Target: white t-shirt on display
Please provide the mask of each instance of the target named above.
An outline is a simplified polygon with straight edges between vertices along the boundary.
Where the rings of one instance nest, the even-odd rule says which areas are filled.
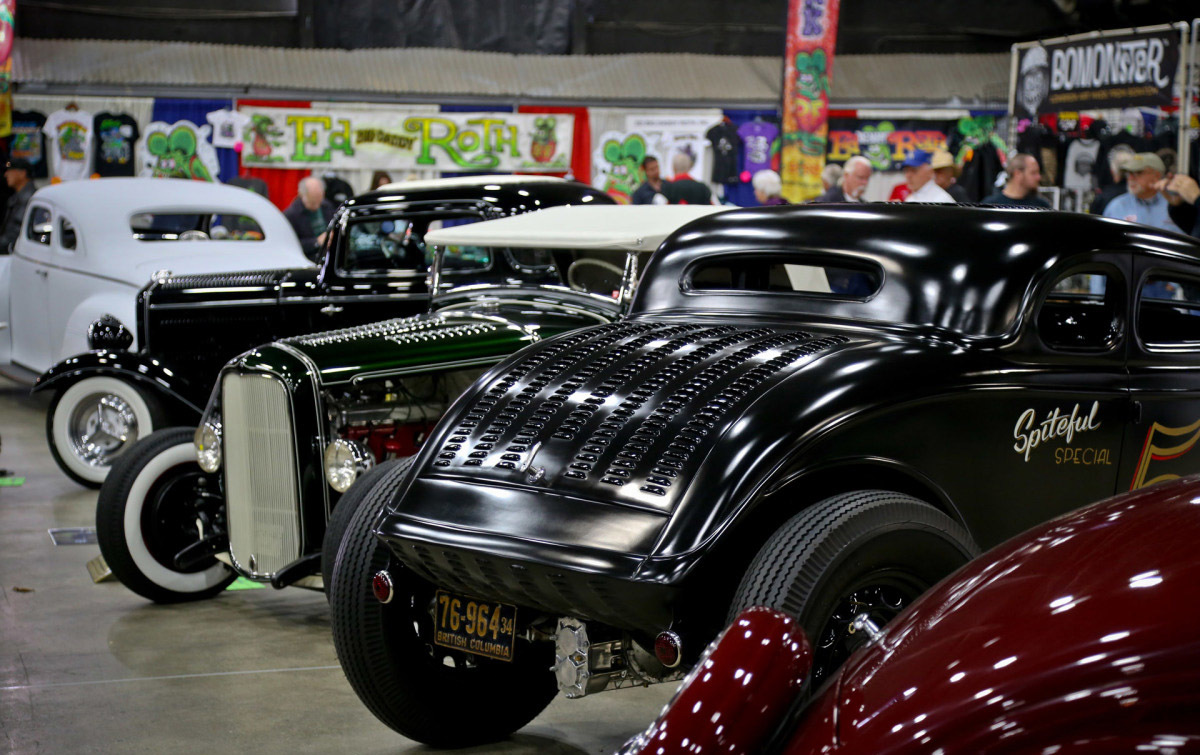
[[[243,141],[244,130],[251,120],[250,116],[240,112],[226,109],[210,112],[205,117],[212,126],[212,142],[215,147],[224,148],[234,148],[236,144]]]
[[[50,158],[49,165],[50,175],[57,177],[64,181],[86,179],[92,172],[93,136],[93,115],[83,110],[62,109],[49,115],[43,127],[43,132],[47,138],[46,148]]]
[[[904,201],[909,202],[940,203],[956,203],[951,195],[939,186],[931,179],[917,191],[910,194]]]
[[[1073,142],[1068,146],[1065,157],[1065,165],[1062,170],[1062,180],[1064,188],[1085,192],[1093,188],[1093,170],[1100,146],[1100,141],[1093,139],[1080,139]]]

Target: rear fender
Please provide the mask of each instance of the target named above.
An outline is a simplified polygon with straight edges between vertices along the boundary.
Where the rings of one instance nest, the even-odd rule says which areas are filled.
[[[178,375],[157,361],[139,353],[95,350],[73,356],[53,366],[39,378],[32,390],[35,392],[51,388],[60,391],[85,378],[97,376],[115,377],[131,383],[162,399],[166,407],[181,420],[198,422],[203,411],[201,389]]]

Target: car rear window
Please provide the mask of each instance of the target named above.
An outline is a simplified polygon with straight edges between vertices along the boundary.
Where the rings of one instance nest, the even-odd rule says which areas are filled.
[[[1175,275],[1157,275],[1147,278],[1142,287],[1138,315],[1138,332],[1142,342],[1150,346],[1200,348],[1200,282]]]
[[[821,255],[756,255],[748,253],[703,260],[686,275],[685,288],[696,291],[771,293],[863,299],[873,296],[879,289],[883,281],[882,271],[872,263]]]
[[[130,219],[130,229],[135,240],[151,242],[164,241],[214,240],[263,241],[265,234],[260,224],[250,216],[221,213],[162,213],[146,212],[134,214]]]

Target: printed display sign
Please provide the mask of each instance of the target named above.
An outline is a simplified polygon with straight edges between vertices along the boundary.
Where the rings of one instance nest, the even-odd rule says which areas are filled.
[[[625,117],[625,131],[606,131],[600,136],[592,156],[593,170],[593,185],[609,194],[622,203],[628,203],[633,192],[645,178],[641,168],[642,159],[650,155],[659,161],[662,178],[669,180],[675,177],[673,168],[675,154],[682,153],[689,157],[692,164],[688,174],[697,180],[704,181],[711,171],[708,160],[706,131],[722,118],[720,111],[709,113],[653,113],[630,115]]]
[[[378,111],[245,107],[239,111],[250,117],[242,136],[244,165],[269,168],[398,169],[431,169],[449,171],[524,172],[564,173],[570,168],[575,117],[568,114],[456,113],[434,113],[398,110]]]
[[[144,137],[139,145],[143,176],[177,178],[208,181],[216,181],[220,169],[215,150],[208,138],[211,126],[198,126],[187,119],[171,124],[159,121],[153,122],[147,126]]]
[[[915,150],[930,152],[940,149],[946,149],[948,136],[956,126],[956,121],[924,121],[906,120],[902,121],[845,119],[833,118],[829,122],[827,162],[841,164],[857,154],[867,158],[876,172],[900,171],[902,162]]]
[[[1171,105],[1180,56],[1180,41],[1178,31],[1158,31],[1093,37],[1016,49],[1016,79],[1012,111],[1017,117],[1036,118],[1038,114],[1089,109]]]
[[[821,171],[824,167],[828,127],[827,121],[832,67],[835,46],[840,0],[789,0],[783,97],[783,128],[781,155],[781,174],[784,198],[793,202],[805,201],[822,193]]]

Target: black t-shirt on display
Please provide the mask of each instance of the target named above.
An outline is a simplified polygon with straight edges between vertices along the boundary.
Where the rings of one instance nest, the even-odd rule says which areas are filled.
[[[738,134],[736,126],[728,120],[724,120],[706,131],[706,138],[710,141],[713,151],[713,161],[711,179],[713,183],[733,183],[738,181],[738,157],[741,151],[742,141]]]
[[[131,116],[123,113],[101,112],[94,117],[94,133],[96,146],[94,150],[94,172],[103,177],[126,176],[134,176],[135,170],[134,149],[140,134],[137,123]]]
[[[33,178],[46,178],[48,174],[43,129],[47,117],[42,113],[34,111],[13,111],[12,116],[12,135],[10,141],[9,159],[25,159],[33,165]]]

